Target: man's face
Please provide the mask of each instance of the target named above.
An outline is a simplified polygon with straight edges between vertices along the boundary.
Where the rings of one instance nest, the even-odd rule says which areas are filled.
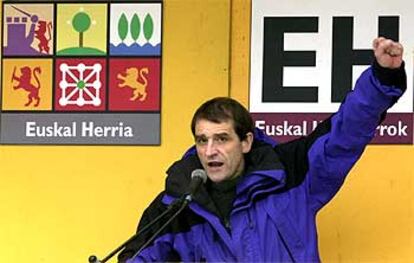
[[[198,156],[210,180],[217,183],[226,180],[232,179],[238,176],[243,172],[244,166],[244,158],[243,154],[250,151],[253,139],[253,135],[249,132],[245,140],[241,141],[235,132],[232,121],[229,121],[218,123],[211,122],[207,120],[201,119],[196,122],[195,129],[195,142]]]

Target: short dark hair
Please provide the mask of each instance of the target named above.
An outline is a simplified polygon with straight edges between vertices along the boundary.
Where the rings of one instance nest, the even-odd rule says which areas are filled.
[[[254,126],[252,118],[250,114],[245,107],[235,100],[231,98],[225,97],[217,97],[203,103],[196,111],[192,119],[191,126],[191,130],[193,135],[195,136],[195,128],[197,121],[202,119],[210,121],[215,123],[219,123],[231,120],[233,121],[234,129],[240,140],[244,140],[249,132],[254,132]]]

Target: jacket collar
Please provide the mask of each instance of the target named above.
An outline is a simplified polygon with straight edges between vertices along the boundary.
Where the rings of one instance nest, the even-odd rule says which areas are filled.
[[[257,129],[251,151],[245,155],[246,165],[245,171],[238,183],[236,189],[235,207],[243,207],[250,204],[253,199],[260,195],[277,190],[285,185],[285,174],[283,171],[283,166],[272,146],[276,144]],[[189,149],[181,160],[177,161],[167,170],[166,189],[167,194],[174,197],[180,197],[188,192],[188,187],[191,181],[191,174],[194,169],[203,169],[194,147]],[[203,184],[194,195],[194,201],[204,207],[209,211],[216,212],[215,205],[209,196],[205,186]]]

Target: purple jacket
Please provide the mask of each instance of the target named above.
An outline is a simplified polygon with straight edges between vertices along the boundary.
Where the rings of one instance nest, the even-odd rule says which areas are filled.
[[[277,145],[269,142],[268,138],[257,131],[251,152],[245,156],[247,166],[244,174],[236,186],[236,195],[230,218],[231,231],[227,230],[218,217],[214,205],[205,188],[201,188],[195,195],[194,200],[153,242],[138,255],[126,262],[133,263],[145,261],[222,262],[262,262],[266,261],[279,262],[319,262],[317,234],[315,218],[317,213],[336,193],[342,185],[347,174],[363,152],[365,147],[373,137],[382,115],[402,94],[406,86],[405,72],[403,68],[396,70],[387,70],[375,65],[366,70],[357,81],[355,89],[349,93],[338,112],[320,124],[315,131],[308,136],[286,143]],[[160,194],[145,211],[138,228],[141,228],[166,209],[167,205],[187,191],[191,172],[201,166],[197,156],[190,154],[175,163],[169,168],[165,191]],[[144,235],[131,242],[118,258],[122,262],[132,256],[145,241],[159,228],[160,223]]]

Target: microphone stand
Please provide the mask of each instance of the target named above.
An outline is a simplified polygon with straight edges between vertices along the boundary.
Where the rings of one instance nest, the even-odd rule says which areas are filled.
[[[192,200],[192,196],[189,194],[185,196],[183,201],[181,204],[180,208],[176,211],[174,215],[169,218],[151,237],[147,240],[147,242],[142,245],[140,249],[136,252],[132,258],[134,258],[138,255],[150,244],[151,244],[154,239],[171,223],[188,205]]]
[[[191,195],[185,195],[171,203],[167,209],[148,224],[142,228],[135,234],[123,243],[104,258],[105,259],[99,260],[95,255],[91,255],[88,259],[88,263],[104,263],[106,262],[124,248],[130,242],[149,229],[149,228],[162,219],[170,212],[178,208],[178,211],[151,237],[149,241],[153,242],[152,241],[174,218],[185,208],[192,199]],[[146,247],[150,242],[146,242],[141,248],[134,256],[134,257],[142,251],[142,249]]]

